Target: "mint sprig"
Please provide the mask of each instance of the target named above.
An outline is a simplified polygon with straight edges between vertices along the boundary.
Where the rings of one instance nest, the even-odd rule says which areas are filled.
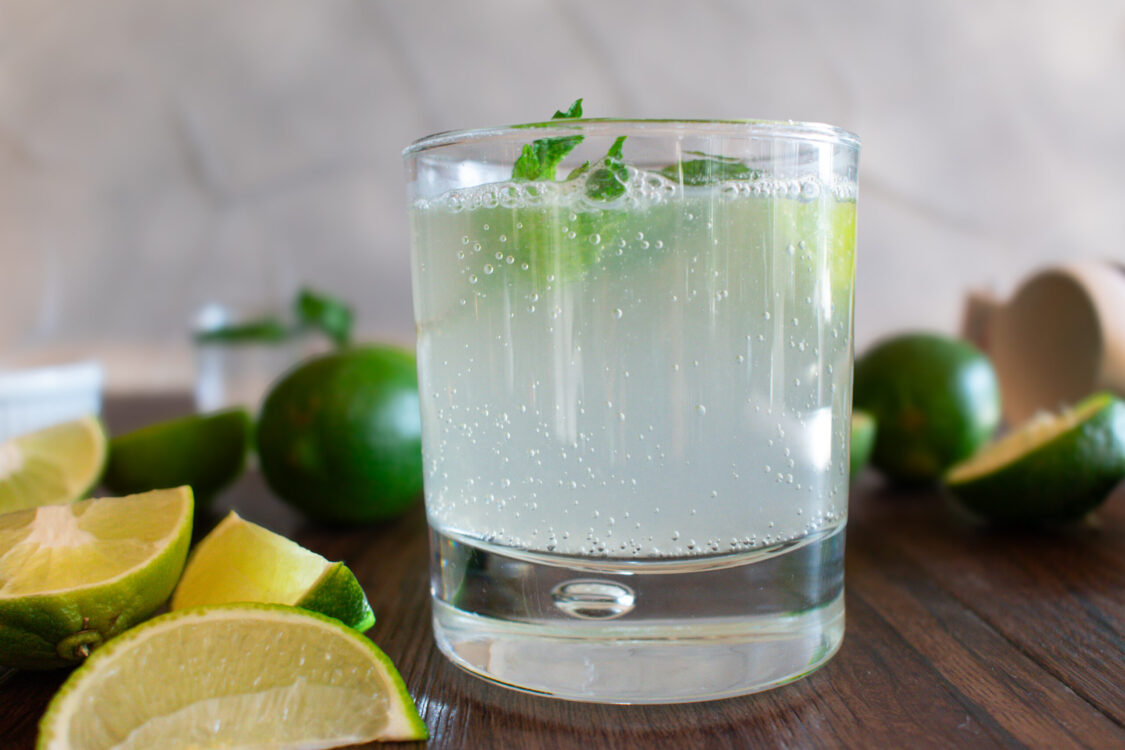
[[[520,156],[516,161],[513,168],[512,181],[555,181],[557,167],[567,155],[583,141],[582,135],[538,139],[529,144],[524,145]],[[556,111],[551,120],[582,118],[582,99],[578,98],[567,111]]]
[[[238,344],[260,343],[275,344],[290,340],[307,330],[316,330],[328,337],[338,347],[345,347],[350,343],[354,316],[351,308],[344,302],[325,294],[302,288],[293,301],[293,315],[297,320],[291,324],[276,316],[269,316],[197,332],[193,338],[197,343]]]
[[[240,343],[257,342],[274,343],[286,340],[290,335],[289,329],[282,321],[275,317],[267,317],[198,332],[194,335],[194,340],[199,343]]]
[[[689,151],[688,153],[702,157],[667,166],[660,170],[661,175],[675,182],[679,182],[685,186],[704,186],[732,180],[752,180],[760,177],[760,172],[751,168],[736,158],[710,155],[702,152]]]
[[[522,261],[521,265],[546,286],[552,280],[585,273],[597,264],[605,248],[612,242],[625,217],[625,211],[611,204],[593,211],[582,211],[568,222],[562,222],[557,215],[544,216],[539,209],[500,209],[489,214],[488,223],[494,232],[512,237],[516,256]],[[586,161],[571,170],[565,179],[569,181],[582,177],[584,194],[591,201],[608,202],[625,195],[629,172],[623,158],[623,147],[626,137],[622,135],[614,141],[605,157],[595,162]],[[524,146],[513,168],[513,181],[555,181],[557,169],[566,156],[584,140],[583,135],[541,138]],[[580,118],[582,114],[582,99],[578,99],[568,110],[556,112],[552,120]]]
[[[350,307],[341,301],[326,294],[315,292],[306,288],[300,290],[294,305],[296,316],[302,325],[319,330],[331,339],[337,347],[345,347],[350,343],[353,320],[353,313]]]
[[[625,193],[628,176],[628,171],[623,159],[623,145],[627,136],[620,136],[614,141],[601,165],[587,177],[586,190],[587,197],[595,200],[606,201],[616,199]]]
[[[538,139],[524,146],[519,157],[514,164],[512,177],[513,181],[555,181],[558,167],[566,156],[584,140],[584,136],[576,135]],[[622,149],[626,136],[621,136],[614,141],[606,156],[587,178],[586,195],[593,200],[608,201],[624,195],[629,170],[623,162]],[[566,111],[556,111],[551,120],[582,118],[582,99],[578,98]],[[572,180],[590,171],[591,163],[587,160],[568,174],[565,181]]]

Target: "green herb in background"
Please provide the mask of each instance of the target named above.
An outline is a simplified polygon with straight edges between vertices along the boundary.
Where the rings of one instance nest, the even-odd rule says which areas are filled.
[[[193,339],[199,343],[233,343],[264,342],[271,343],[278,342],[288,339],[291,334],[290,328],[279,319],[275,317],[268,317],[237,324],[229,325],[196,333]]]
[[[350,343],[354,316],[350,307],[341,301],[330,296],[305,288],[301,289],[295,302],[295,312],[298,320],[302,325],[319,330],[326,335],[339,347],[345,347]]]
[[[290,324],[275,316],[269,316],[241,323],[232,324],[196,333],[193,339],[198,343],[233,344],[261,343],[274,344],[291,339],[304,330],[316,330],[331,339],[338,348],[350,345],[354,317],[352,309],[346,303],[328,295],[302,287],[293,303],[293,313],[297,322]]]

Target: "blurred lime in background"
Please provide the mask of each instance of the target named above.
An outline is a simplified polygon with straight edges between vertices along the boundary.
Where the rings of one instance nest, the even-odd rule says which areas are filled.
[[[330,522],[371,522],[397,516],[419,498],[422,488],[421,428],[415,359],[413,353],[393,347],[375,345],[345,350],[308,361],[286,374],[271,390],[264,403],[257,429],[257,445],[260,467],[270,486],[280,497],[314,519]]]
[[[91,416],[41,429],[0,443],[0,513],[40,506],[72,502],[87,495],[97,484],[105,467],[107,455],[107,438],[100,420]]]
[[[908,333],[884,339],[856,360],[855,366],[854,406],[874,416],[877,426],[872,459],[875,466],[896,480],[911,482],[934,481],[954,463],[969,456],[992,436],[1000,421],[1000,394],[996,375],[987,357],[970,344],[950,337],[927,333]]]

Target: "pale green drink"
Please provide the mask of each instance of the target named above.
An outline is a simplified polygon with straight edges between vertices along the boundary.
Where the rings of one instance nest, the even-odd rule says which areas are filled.
[[[842,535],[847,499],[856,183],[815,174],[782,179],[756,169],[748,178],[685,186],[669,168],[661,172],[629,166],[625,193],[610,200],[591,200],[585,174],[567,182],[489,182],[414,200],[411,210],[427,514],[435,536],[435,615],[443,647],[458,662],[487,676],[566,697],[647,700],[645,688],[622,686],[616,677],[583,693],[572,674],[546,686],[532,671],[513,668],[516,653],[528,658],[525,627],[557,628],[569,616],[602,627],[590,640],[606,639],[609,619],[632,637],[665,639],[657,631],[684,627],[684,612],[655,603],[669,592],[757,584],[775,588],[787,574],[801,591],[768,595],[744,613],[727,601],[691,620],[723,639],[755,617],[812,617],[817,628],[842,614]],[[479,663],[460,642],[484,617],[513,626],[511,641]],[[801,641],[806,666],[829,655],[840,639]],[[492,594],[472,590],[486,574]]]

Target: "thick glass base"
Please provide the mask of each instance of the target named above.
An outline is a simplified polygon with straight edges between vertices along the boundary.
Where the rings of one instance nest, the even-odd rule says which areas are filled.
[[[844,526],[840,525],[796,541],[746,554],[659,562],[558,557],[492,547],[432,532],[435,638],[440,649],[457,665],[486,679],[508,687],[564,699],[612,703],[676,703],[718,699],[760,691],[795,680],[824,664],[838,650],[844,634],[843,575]]]

